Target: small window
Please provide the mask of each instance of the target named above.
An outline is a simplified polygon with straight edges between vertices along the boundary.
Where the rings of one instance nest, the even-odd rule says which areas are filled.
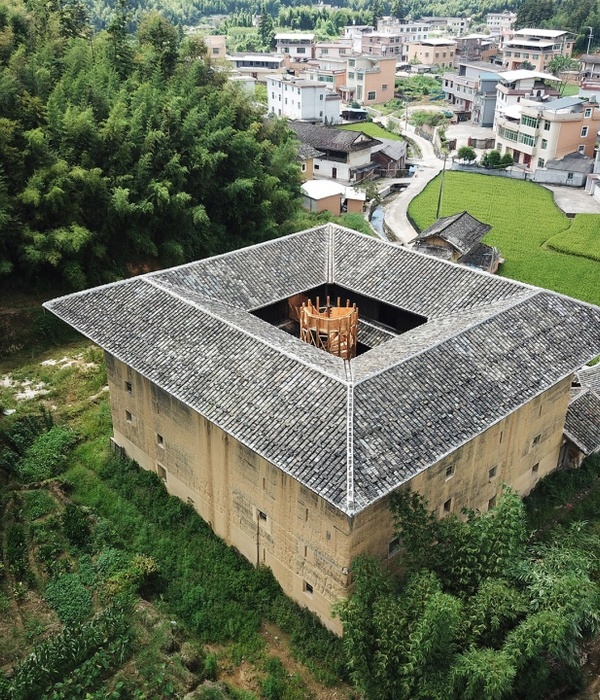
[[[592,113],[592,109],[590,108],[586,108],[584,112],[584,118],[590,118]]]
[[[308,548],[307,545],[304,545],[304,557],[306,560],[308,552]]]
[[[573,172],[569,172],[567,175],[567,181],[569,181],[573,180],[574,175]]]
[[[503,431],[500,431],[499,438],[499,444],[501,444],[503,439]]]
[[[319,170],[320,168],[321,167],[317,164],[314,164],[314,170]]]
[[[537,463],[535,463],[532,468],[532,473],[537,474],[539,470],[539,462]]]
[[[537,163],[538,167],[544,167],[545,163],[545,160],[542,158],[538,158],[538,159]]]
[[[307,507],[305,510],[305,521],[307,522],[309,518],[309,510]]]
[[[313,586],[307,582],[305,580],[303,583],[303,588],[305,593],[309,595],[313,595]]]
[[[326,531],[326,541],[330,541],[331,539],[331,533],[330,531]]]
[[[541,142],[541,148],[545,150],[548,146],[548,140],[546,139],[542,139]]]
[[[262,521],[266,522],[267,520],[267,515],[263,511],[259,510],[258,511],[259,520]]]
[[[496,503],[496,496],[493,496],[488,502],[488,510],[490,510],[495,507]]]
[[[267,489],[266,488],[266,479],[267,478],[263,477],[262,482],[263,490]]]
[[[541,434],[539,434],[535,436],[532,442],[532,446],[535,446],[539,444],[541,439]]]
[[[497,473],[497,467],[495,466],[489,469],[489,479],[492,479],[496,477]]]
[[[581,130],[581,137],[587,137],[589,128],[588,126],[584,126]]]
[[[583,155],[585,151],[585,145],[579,145],[578,148],[578,153]]]
[[[388,89],[388,84],[382,84],[382,91],[387,91]]]
[[[167,479],[167,472],[165,468],[161,465],[157,463],[157,473],[160,479],[164,481],[168,480]]]
[[[304,161],[301,165],[301,170],[302,172],[306,172],[306,167],[307,167],[305,162]]]
[[[446,513],[450,513],[452,509],[452,498],[451,498],[444,502],[443,507],[443,512]]]
[[[388,557],[392,556],[399,551],[400,547],[400,539],[399,537],[395,537],[389,542],[388,547]]]
[[[127,410],[125,412],[125,418],[127,422],[132,423],[133,421],[133,416],[131,412]]]
[[[448,466],[447,466],[445,470],[445,479],[446,481],[453,477],[455,472],[455,465],[453,464]]]
[[[544,123],[544,130],[546,131],[550,131],[551,127],[551,123],[549,121],[545,120]]]
[[[132,383],[129,381],[125,381],[125,388],[127,392],[127,393],[132,394]]]
[[[157,445],[160,447],[164,448],[164,440],[163,436],[157,433],[156,436]]]
[[[369,91],[367,95],[367,99],[370,100],[375,100],[376,98],[376,92],[374,91]]]

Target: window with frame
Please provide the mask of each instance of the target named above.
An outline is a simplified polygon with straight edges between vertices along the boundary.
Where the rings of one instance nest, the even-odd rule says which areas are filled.
[[[125,381],[125,390],[128,392],[126,393],[132,394],[132,383],[129,381]]]
[[[494,466],[490,468],[488,474],[490,480],[496,477],[497,473],[497,466]]]
[[[400,550],[400,539],[399,537],[395,537],[389,542],[388,547],[388,558],[393,556],[395,554]]]
[[[260,510],[258,510],[258,517],[259,521],[266,522],[267,522],[268,518],[267,514]]]
[[[592,109],[590,108],[586,108],[584,112],[584,118],[590,118],[592,113]]]
[[[538,167],[543,167],[545,166],[545,162],[544,158],[538,158],[538,159],[537,163]]]
[[[497,498],[498,497],[494,496],[488,500],[488,510],[490,510],[495,507]]]
[[[445,472],[445,480],[447,481],[453,477],[455,473],[455,466],[456,465],[452,464],[446,467]]]
[[[542,139],[541,142],[541,149],[547,149],[548,145],[548,140],[546,139]]]
[[[167,479],[167,472],[165,468],[161,465],[157,463],[157,473],[160,479],[164,481],[168,480]]]
[[[126,410],[125,411],[125,418],[128,423],[133,423],[133,415],[130,411]]]
[[[578,153],[583,155],[585,151],[585,145],[579,145],[578,149]]]
[[[571,172],[570,171],[567,175],[567,179],[568,181],[573,180],[574,174]]]
[[[545,131],[549,131],[551,128],[551,122],[547,120],[545,120],[544,123],[544,129]]]
[[[164,439],[162,435],[157,433],[156,436],[156,441],[158,446],[162,448],[164,448],[165,444],[164,443]]]
[[[376,92],[374,91],[369,91],[367,94],[367,99],[370,100],[375,100],[376,98]]]
[[[312,585],[310,584],[306,581],[304,581],[303,584],[303,589],[306,594],[311,595],[312,595],[314,590]]]
[[[581,130],[581,137],[587,137],[589,128],[588,126],[584,126]]]
[[[532,446],[535,446],[539,444],[541,440],[541,434],[539,434],[534,437],[532,442]]]
[[[446,514],[451,512],[452,510],[452,498],[450,498],[444,502],[443,507],[443,513]]]

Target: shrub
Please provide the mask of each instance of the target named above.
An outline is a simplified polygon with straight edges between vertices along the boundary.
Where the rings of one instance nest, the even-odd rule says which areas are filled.
[[[82,508],[74,504],[70,503],[65,508],[62,514],[62,524],[64,533],[71,544],[83,548],[87,547],[90,541],[91,535],[91,529],[86,515]]]
[[[203,668],[204,673],[204,677],[209,680],[215,681],[217,679],[218,671],[218,663],[216,654],[210,652],[205,658]]]
[[[69,625],[80,623],[90,616],[92,607],[92,598],[90,593],[83,584],[77,574],[62,574],[47,584],[45,595],[46,599],[52,608],[55,609],[60,619],[64,624]]]
[[[66,428],[55,426],[38,436],[33,443],[25,451],[21,460],[18,464],[16,470],[20,479],[27,483],[45,480],[61,473],[66,468],[66,458],[74,440],[73,433]]]
[[[24,505],[26,518],[30,521],[36,520],[43,517],[56,510],[57,505],[53,497],[45,489],[37,489],[39,490],[29,491],[24,493]]]
[[[458,159],[470,162],[475,161],[477,157],[475,150],[469,146],[463,146],[458,149],[457,155]]]

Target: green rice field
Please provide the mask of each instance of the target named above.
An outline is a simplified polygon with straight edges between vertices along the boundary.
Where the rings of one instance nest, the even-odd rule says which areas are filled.
[[[551,191],[533,183],[476,174],[446,171],[440,216],[447,216],[466,210],[472,215],[493,227],[483,241],[498,248],[505,262],[500,269],[501,275],[546,288],[592,303],[600,305],[600,215],[578,215],[571,220],[555,205]],[[435,219],[440,180],[439,175],[409,205],[409,216],[420,230],[427,228]]]

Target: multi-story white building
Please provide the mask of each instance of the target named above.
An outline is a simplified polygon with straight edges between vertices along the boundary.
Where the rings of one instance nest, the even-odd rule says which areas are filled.
[[[525,100],[529,100],[533,102],[540,102],[558,98],[559,93],[555,86],[560,80],[555,76],[545,73],[521,69],[517,70],[498,73],[498,81],[496,85],[496,102],[494,124],[509,109]]]
[[[264,53],[236,53],[228,56],[227,60],[238,74],[250,76],[264,83],[268,75],[285,73],[285,64],[283,55],[279,55]]]
[[[294,120],[314,123],[333,124],[341,122],[340,113],[341,97],[336,93],[329,91],[324,83],[280,75],[267,78],[268,112]]]
[[[283,54],[290,57],[290,59],[295,60],[309,59],[314,57],[314,33],[299,33],[279,33],[275,34],[276,49],[277,53]]]
[[[492,127],[494,119],[494,110],[496,98],[496,85],[498,81],[498,73],[502,68],[481,61],[467,62],[461,62],[458,67],[458,72],[448,72],[443,75],[442,85],[446,99],[454,106],[455,111],[461,112],[474,123],[486,127]]]
[[[573,48],[574,38],[569,32],[558,30],[525,28],[519,30],[509,39],[504,42],[501,53],[503,66],[509,70],[518,70],[523,63],[530,64],[536,71],[546,71],[549,63],[555,56],[562,56],[571,57]]]
[[[424,22],[403,19],[399,20],[393,17],[383,17],[378,20],[377,25],[377,31],[381,33],[389,33],[401,36],[404,44],[410,41],[418,41],[422,39],[427,39],[430,28],[428,24]]]
[[[491,35],[501,35],[512,31],[516,22],[517,14],[513,12],[505,11],[504,12],[488,13],[486,16],[486,23]]]
[[[442,32],[457,36],[464,34],[468,29],[471,22],[470,18],[460,17],[439,17],[434,16],[430,17],[422,17],[419,21],[428,25],[429,27],[429,31]]]

